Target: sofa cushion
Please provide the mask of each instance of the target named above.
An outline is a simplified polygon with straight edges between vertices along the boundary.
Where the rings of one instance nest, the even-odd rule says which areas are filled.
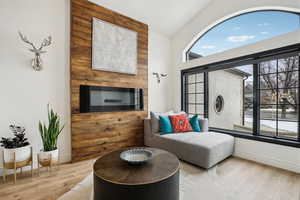
[[[153,142],[154,146],[160,148],[167,150],[175,154],[181,159],[186,161],[197,165],[204,168],[209,168],[213,166],[227,157],[232,155],[234,146],[234,137],[230,136],[230,135],[212,132],[203,132],[200,134],[196,132],[187,132],[189,133],[182,134],[178,133],[174,134],[169,134],[157,137]]]
[[[196,144],[207,148],[211,148],[215,146],[223,143],[223,142],[233,138],[232,136],[225,134],[213,132],[201,132],[204,134],[199,134],[196,132],[187,132],[189,133],[182,134],[178,133],[174,134],[170,134],[162,136],[163,137],[189,144]]]
[[[192,127],[193,131],[197,132],[201,132],[200,122],[199,121],[198,115],[194,115],[193,117],[189,119],[189,121]]]
[[[164,113],[156,112],[150,112],[151,122],[151,128],[153,133],[159,133],[160,129],[159,122],[159,116],[168,116],[174,113],[173,111],[169,111]]]
[[[209,130],[209,122],[207,118],[200,118],[199,121],[201,129],[201,132],[208,132]]]
[[[181,114],[179,115],[169,116],[170,119],[172,124],[173,129],[176,133],[181,132],[188,132],[193,130],[191,126],[188,118],[186,114]]]
[[[159,116],[160,133],[160,135],[171,133],[173,133],[173,130],[172,125],[168,116]]]

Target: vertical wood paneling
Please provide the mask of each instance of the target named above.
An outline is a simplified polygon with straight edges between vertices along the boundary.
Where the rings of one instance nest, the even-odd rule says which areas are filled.
[[[72,154],[72,161],[76,161],[93,158],[101,155],[104,153],[123,147],[143,145],[143,119],[147,116],[148,104],[148,26],[142,23],[105,8],[84,0],[71,0],[71,65],[70,69],[71,77],[71,120]],[[118,73],[92,70],[91,62],[92,44],[92,18],[95,17],[109,22],[138,32],[138,71],[137,75],[130,75]],[[144,88],[144,103],[145,107],[144,111],[124,112],[98,113],[87,113],[83,114],[79,113],[79,85],[90,85],[119,87],[136,88]]]

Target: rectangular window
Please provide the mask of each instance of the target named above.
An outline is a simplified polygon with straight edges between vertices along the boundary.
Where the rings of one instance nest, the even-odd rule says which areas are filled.
[[[288,52],[288,47],[280,53],[275,51],[271,53],[259,54],[249,58],[237,59],[233,61],[209,65],[182,71],[182,107],[189,115],[197,114],[201,117],[209,118],[209,124],[210,130],[231,134],[240,137],[300,147],[299,114],[300,108],[299,93],[300,89],[299,82],[300,77],[299,62],[299,56],[300,46],[297,46],[298,49]]]
[[[299,97],[298,93],[299,89],[299,56],[292,56],[279,59],[275,59],[259,63],[259,87],[256,89],[260,96],[259,106],[260,118],[259,125],[260,123],[260,133],[263,135],[279,138],[287,138],[297,140],[298,134],[298,117]]]
[[[184,83],[184,94],[185,92],[184,99],[184,107],[183,109],[190,115],[194,115],[196,114],[203,118],[206,116],[205,113],[205,74],[203,73],[191,73],[184,75],[184,79],[183,77]]]

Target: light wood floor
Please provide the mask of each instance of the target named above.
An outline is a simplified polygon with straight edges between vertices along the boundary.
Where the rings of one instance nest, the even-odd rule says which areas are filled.
[[[236,185],[233,187],[241,187],[237,190],[242,193],[248,186],[252,188],[252,192],[255,193],[256,200],[265,200],[267,196],[272,196],[276,193],[276,199],[289,200],[300,200],[300,174],[296,174],[291,172],[275,168],[236,158],[229,158],[220,164],[220,168],[219,175],[227,176],[236,179]],[[54,200],[69,190],[78,183],[92,171],[92,167],[94,160],[90,160],[77,163],[61,165],[58,170],[57,170],[51,174],[44,170],[39,177],[36,174],[32,179],[28,172],[23,172],[23,175],[18,176],[16,185],[12,183],[12,177],[10,177],[7,183],[0,182],[0,200]],[[269,198],[266,200],[272,200],[275,198]]]
[[[85,161],[76,163],[64,164],[55,169],[54,166],[51,174],[45,168],[41,169],[40,176],[38,176],[36,170],[33,179],[29,172],[25,172],[24,171],[22,175],[18,175],[16,184],[13,183],[13,176],[9,177],[4,184],[1,176],[0,187],[0,200],[56,200],[60,196],[69,190],[86,177],[92,170],[94,160]]]

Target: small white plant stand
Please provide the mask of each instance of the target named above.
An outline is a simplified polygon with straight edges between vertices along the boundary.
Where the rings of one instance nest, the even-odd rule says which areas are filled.
[[[31,176],[33,176],[33,152],[32,147],[30,147],[30,151],[31,151],[30,155],[31,155],[28,159],[21,161],[16,161],[17,157],[16,152],[13,152],[13,161],[11,162],[5,162],[4,151],[3,149],[3,181],[6,182],[6,171],[9,170],[14,170],[14,183],[16,183],[17,175],[17,171],[19,168],[22,175],[22,168],[26,166],[31,166]]]

